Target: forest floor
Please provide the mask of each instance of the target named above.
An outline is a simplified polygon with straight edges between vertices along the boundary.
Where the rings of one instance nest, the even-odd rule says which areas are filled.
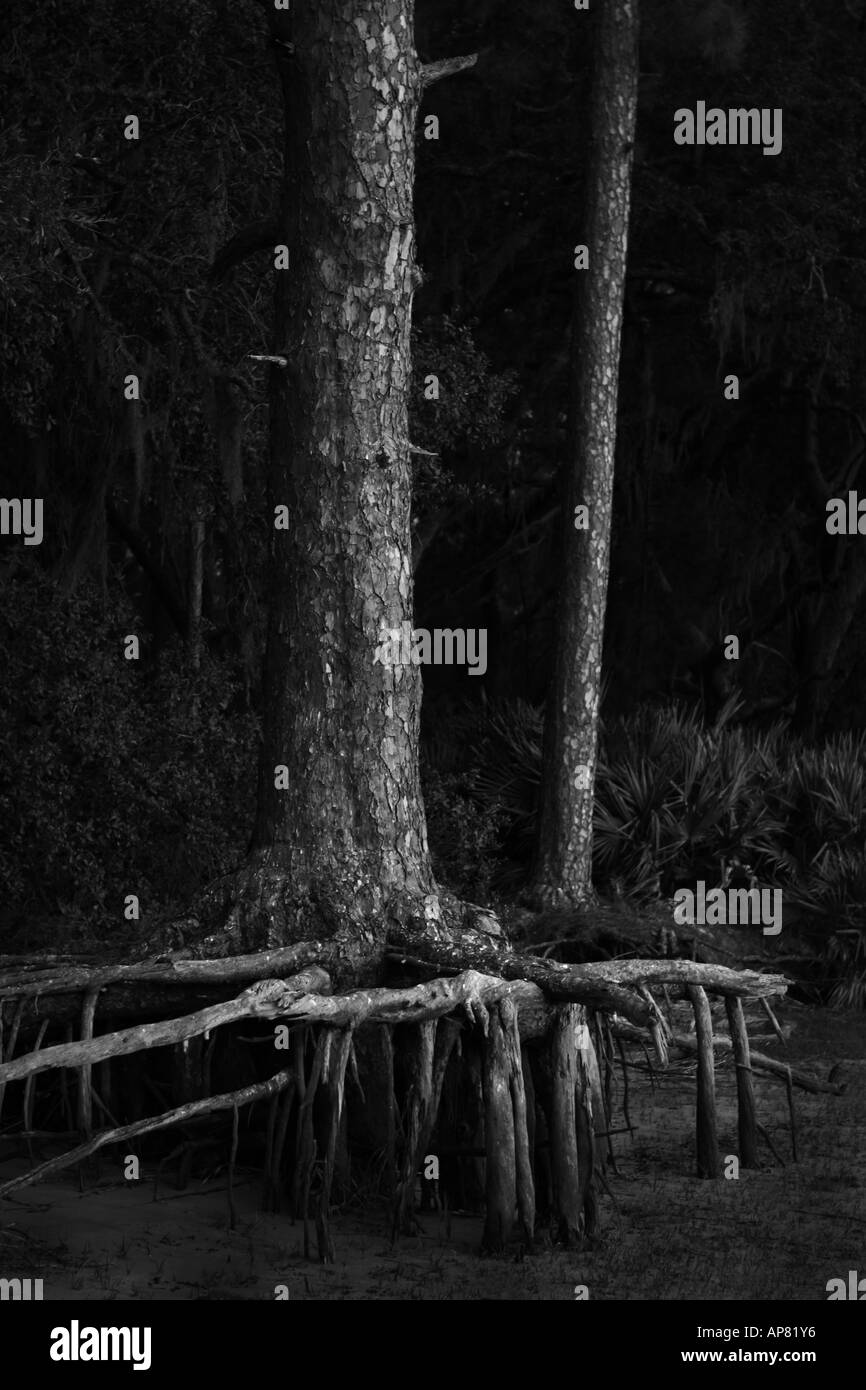
[[[795,1092],[798,1162],[792,1162],[790,1121],[784,1084],[760,1072],[754,1077],[758,1114],[779,1156],[762,1143],[763,1171],[742,1171],[738,1180],[700,1181],[694,1175],[695,1067],[692,1061],[672,1061],[666,1071],[629,1069],[629,1113],[634,1132],[614,1137],[618,1174],[607,1172],[611,1195],[600,1193],[601,1236],[593,1249],[582,1252],[549,1250],[527,1257],[479,1257],[481,1218],[422,1212],[423,1233],[391,1245],[385,1208],[334,1212],[335,1263],[327,1267],[302,1259],[302,1228],[286,1216],[261,1213],[259,1176],[238,1171],[235,1184],[236,1228],[229,1231],[226,1191],[221,1179],[178,1192],[163,1180],[153,1201],[153,1172],[136,1185],[124,1181],[114,1159],[102,1156],[100,1177],[83,1193],[72,1175],[25,1189],[0,1204],[0,1277],[43,1278],[45,1300],[272,1300],[282,1284],[292,1300],[572,1300],[577,1285],[586,1285],[591,1300],[825,1300],[827,1281],[866,1267],[866,1013],[831,1012],[785,1000],[776,1011],[789,1042],[754,1040],[757,1048],[825,1079],[832,1065],[842,1062],[843,1096]],[[718,1059],[719,1140],[723,1155],[736,1146],[736,1092],[730,1058]],[[0,1148],[0,1178],[5,1179],[29,1165],[5,1143]],[[617,1072],[616,1114],[622,1115],[622,1079]],[[646,1069],[643,1051],[631,1049],[629,1058]]]

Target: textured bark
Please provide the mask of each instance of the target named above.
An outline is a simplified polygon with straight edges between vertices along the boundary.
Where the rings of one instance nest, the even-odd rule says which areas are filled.
[[[590,1237],[596,1233],[598,1226],[598,1216],[595,1186],[596,1148],[595,1130],[603,1125],[603,1115],[596,1119],[595,1104],[600,1085],[597,1060],[588,1023],[584,1020],[578,1024],[576,1031],[576,1089],[575,1093],[577,1134],[578,1164],[583,1208],[585,1234]]]
[[[502,1021],[509,1075],[513,1115],[517,1212],[524,1242],[529,1247],[534,1239],[536,1209],[534,1179],[532,1168],[535,1125],[534,1112],[534,1093],[530,1080],[528,1088],[525,1079],[525,1071],[529,1071],[528,1058],[525,1063],[521,1046],[517,1009],[511,998],[505,997],[499,1005],[499,1014]],[[530,1100],[533,1109],[530,1116]]]
[[[553,1217],[554,1239],[568,1247],[580,1242],[584,1228],[583,1209],[584,1199],[579,1162],[577,1125],[578,1047],[578,1032],[585,1022],[585,1012],[580,1005],[565,1005],[561,1009],[553,1031],[550,1054],[552,1078],[550,1124],[551,1159],[553,1184]]]
[[[589,269],[574,271],[578,278],[572,337],[572,385],[569,453],[564,492],[561,581],[554,667],[546,715],[536,880],[537,895],[543,902],[579,904],[591,895],[592,825],[604,622],[608,580],[620,345],[630,201],[630,182],[637,99],[637,0],[602,0],[595,8],[594,58],[586,231],[573,238],[589,247]],[[574,529],[575,506],[589,507],[589,530]]]
[[[412,1211],[415,1176],[435,1116],[433,1112],[433,1080],[436,1028],[436,1023],[429,1019],[411,1030],[408,1046],[404,1050],[403,1055],[408,1074],[408,1082],[402,1128],[405,1138],[394,1216],[394,1232],[413,1233]]]
[[[326,1079],[328,1090],[328,1111],[324,1157],[324,1167],[321,1190],[318,1195],[315,1214],[319,1256],[323,1263],[334,1263],[334,1249],[330,1231],[330,1197],[337,1160],[337,1148],[341,1130],[345,1092],[345,1072],[352,1045],[352,1030],[337,1030],[332,1033],[330,1058]]]
[[[735,1062],[738,1100],[738,1135],[741,1162],[744,1168],[758,1168],[757,1128],[749,1042],[742,1004],[739,999],[726,998],[725,1005]]]
[[[687,992],[694,1011],[698,1060],[697,1069],[696,1134],[697,1172],[699,1177],[718,1178],[720,1169],[717,1132],[712,1015],[706,993],[701,986],[689,986]]]
[[[511,1066],[503,1023],[498,1007],[494,1007],[490,1013],[488,1030],[482,1053],[485,1143],[486,1155],[486,1206],[482,1248],[487,1253],[501,1252],[506,1249],[511,1237],[517,1197],[517,1181],[514,1120],[511,1090]]]
[[[270,366],[269,518],[278,506],[288,507],[288,529],[270,530],[269,617],[257,820],[247,864],[232,886],[226,941],[228,952],[284,944],[306,934],[350,940],[343,979],[375,966],[390,893],[427,894],[434,891],[416,761],[421,679],[417,666],[389,666],[373,661],[384,631],[412,621],[409,444],[407,434],[411,304],[416,280],[413,216],[414,132],[421,77],[413,43],[413,4],[403,0],[326,0],[270,16],[286,107],[285,178],[276,242],[289,248],[289,270],[277,270],[273,354],[288,364]],[[288,767],[288,789],[274,786],[277,765]]]
[[[0,1008],[15,1009],[7,1056],[11,1056],[19,1030],[28,1038],[47,1016],[55,1023],[78,1017],[81,1009],[75,992],[100,991],[100,1023],[167,1015],[169,1021],[145,1031],[131,1029],[130,1037],[153,1037],[149,1046],[164,1045],[245,1016],[288,1016],[357,1025],[369,1017],[391,1022],[441,1016],[469,1000],[485,1003],[501,992],[521,1001],[521,1037],[542,1036],[549,1024],[550,1000],[574,1000],[617,1015],[641,1027],[650,1027],[659,1056],[665,1054],[665,1024],[646,986],[699,984],[725,996],[763,998],[786,992],[785,976],[675,960],[605,962],[574,966],[517,954],[502,940],[480,932],[454,930],[444,942],[435,932],[423,940],[404,928],[394,930],[388,940],[410,940],[421,958],[413,963],[459,973],[457,977],[399,989],[368,989],[329,1000],[331,968],[343,969],[345,953],[340,942],[301,942],[292,948],[224,961],[178,961],[174,987],[169,986],[172,965],[113,967],[88,972],[79,968],[51,972],[13,971],[0,976]],[[240,996],[200,1007],[216,991],[203,988],[205,982],[228,994],[233,982],[258,981]],[[297,982],[300,977],[316,996],[299,1002]],[[199,1006],[192,1019],[177,1018],[179,1008]],[[150,979],[162,982],[160,994],[145,993]],[[77,1043],[74,1058],[79,1065],[88,1057]],[[6,1076],[4,1063],[0,1067],[0,1089]],[[307,967],[301,976],[290,977],[299,967]]]

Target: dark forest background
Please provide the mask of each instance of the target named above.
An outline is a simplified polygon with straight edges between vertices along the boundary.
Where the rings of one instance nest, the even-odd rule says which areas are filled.
[[[179,910],[198,886],[242,857],[252,825],[264,626],[266,370],[250,356],[271,352],[273,238],[266,235],[280,180],[281,118],[274,68],[255,5],[222,1],[6,0],[2,18],[0,174],[0,495],[45,498],[45,540],[39,548],[0,538],[0,929],[66,916],[71,930],[120,924],[124,894],[139,894],[145,919]],[[791,4],[789,0],[643,0],[640,98],[624,333],[595,859],[601,890],[643,904],[669,896],[678,882],[733,873],[786,887],[789,900],[828,926],[824,948],[837,999],[866,1000],[866,750],[861,713],[866,687],[866,541],[826,535],[826,500],[866,484],[866,259],[863,252],[866,35],[859,6]],[[569,248],[581,240],[588,56],[561,0],[419,0],[416,29],[422,59],[479,51],[476,67],[427,91],[422,113],[439,117],[439,141],[418,139],[416,205],[423,284],[415,296],[414,397],[416,626],[488,629],[488,674],[424,668],[424,785],[431,845],[440,879],[478,903],[517,894],[529,861],[541,751],[541,708],[552,663],[558,474],[565,448],[569,331],[576,277]],[[783,150],[675,147],[673,109],[696,103],[783,108]],[[130,409],[121,383],[137,372],[144,406]],[[140,635],[141,660],[125,661],[123,638]],[[740,637],[740,661],[723,660],[725,635]],[[141,139],[122,139],[125,115],[139,116]],[[728,373],[740,377],[740,400],[723,399]],[[427,374],[440,377],[440,399],[424,399]],[[202,544],[200,611],[194,560]]]

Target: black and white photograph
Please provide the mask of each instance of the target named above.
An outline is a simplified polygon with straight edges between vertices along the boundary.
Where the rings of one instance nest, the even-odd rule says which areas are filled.
[[[25,1375],[212,1370],[183,1331],[194,1302],[228,1302],[223,1335],[257,1350],[240,1303],[289,1303],[268,1315],[275,1346],[303,1329],[292,1303],[564,1302],[580,1368],[644,1372],[696,1362],[809,1363],[822,1372],[851,1313],[788,1305],[866,1301],[866,2],[839,0],[2,0],[0,46],[0,1339],[36,1315]],[[580,1304],[646,1305],[606,1321]],[[641,1327],[648,1360],[620,1333]]]

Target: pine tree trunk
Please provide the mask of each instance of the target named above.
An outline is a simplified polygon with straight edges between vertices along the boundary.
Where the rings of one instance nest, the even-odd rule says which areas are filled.
[[[395,7],[383,0],[327,0],[273,17],[286,110],[285,178],[280,238],[289,251],[289,270],[277,270],[273,353],[289,364],[270,368],[269,519],[288,508],[287,529],[271,529],[268,632],[257,818],[247,865],[233,884],[229,934],[246,950],[311,936],[358,935],[361,955],[375,954],[391,898],[422,899],[436,891],[428,858],[417,754],[421,685],[418,666],[384,665],[375,658],[386,631],[412,622],[409,443],[407,433],[411,306],[416,281],[413,210],[414,130],[421,74],[413,44],[412,4]],[[278,786],[280,765],[288,786]]]
[[[638,68],[638,0],[604,0],[595,9],[594,56],[586,234],[574,236],[589,247],[589,269],[574,271],[578,278],[572,337],[572,385],[569,458],[564,489],[562,570],[554,668],[546,714],[538,846],[535,880],[539,898],[551,904],[578,904],[591,895],[592,828],[603,639],[609,563],[620,345],[629,220],[631,167],[636,115]],[[588,507],[588,529],[575,529],[577,506]]]

